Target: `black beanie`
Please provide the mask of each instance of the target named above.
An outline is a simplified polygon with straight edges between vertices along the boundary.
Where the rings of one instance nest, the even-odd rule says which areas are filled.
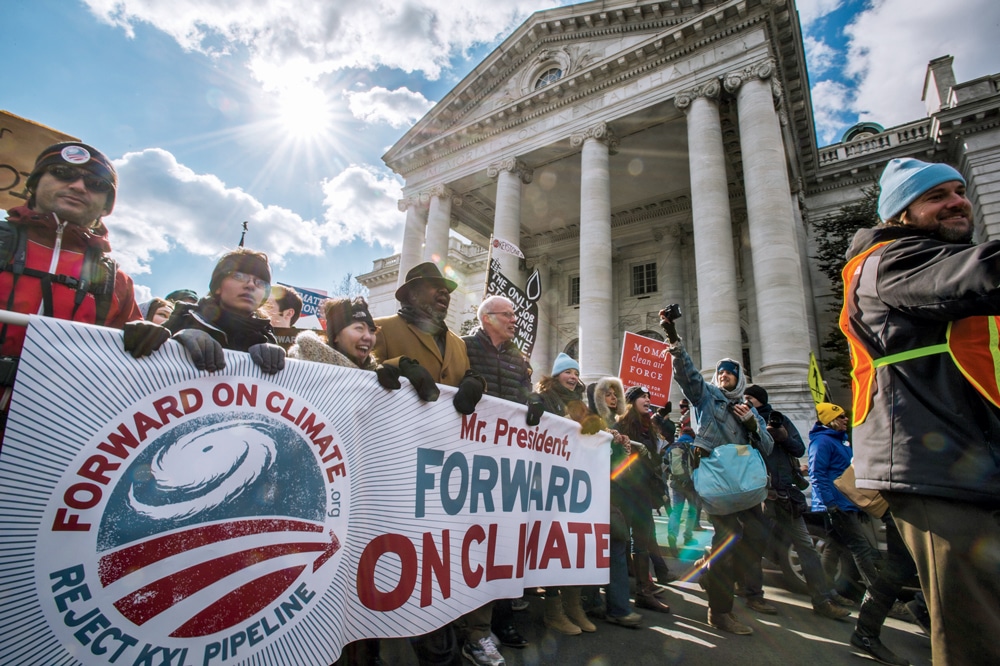
[[[240,272],[255,276],[263,280],[270,286],[271,280],[271,273],[267,257],[264,253],[241,248],[223,255],[214,269],[210,280],[209,293],[214,294],[221,284],[223,279],[231,273]]]
[[[752,385],[744,388],[744,395],[748,395],[756,399],[763,405],[768,404],[768,393],[764,388],[758,385]]]
[[[341,330],[358,321],[366,323],[371,330],[377,328],[369,311],[367,302],[361,296],[352,300],[348,298],[329,299],[322,304],[326,322],[326,332],[327,338],[330,342],[338,335]]]
[[[38,182],[47,167],[55,165],[68,165],[78,167],[110,182],[113,187],[108,194],[106,211],[110,213],[114,205],[118,181],[117,174],[112,162],[102,153],[89,145],[78,142],[61,142],[48,147],[41,152],[36,159],[33,169],[26,182],[26,189],[34,193]]]

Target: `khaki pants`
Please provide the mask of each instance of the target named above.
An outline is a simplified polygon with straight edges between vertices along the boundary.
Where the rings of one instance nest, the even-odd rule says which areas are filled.
[[[884,493],[901,534],[914,559],[931,618],[932,659],[935,666],[954,666],[1000,664],[1000,527],[1000,510],[991,510],[975,504],[905,493]]]

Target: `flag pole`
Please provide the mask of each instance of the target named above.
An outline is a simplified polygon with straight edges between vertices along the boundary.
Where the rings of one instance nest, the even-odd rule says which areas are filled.
[[[246,235],[248,228],[248,221],[243,221],[242,226],[242,232],[238,246],[242,248],[244,245]]]
[[[487,268],[486,278],[484,282],[483,300],[485,300],[488,295],[488,291],[490,278],[493,242],[493,236],[491,233],[488,245]]]

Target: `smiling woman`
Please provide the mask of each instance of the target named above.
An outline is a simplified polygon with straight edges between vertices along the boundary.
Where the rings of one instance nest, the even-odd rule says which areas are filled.
[[[301,140],[315,139],[328,133],[331,128],[333,114],[327,94],[319,88],[307,83],[301,83],[285,88],[280,92],[276,112],[278,122],[289,136]]]

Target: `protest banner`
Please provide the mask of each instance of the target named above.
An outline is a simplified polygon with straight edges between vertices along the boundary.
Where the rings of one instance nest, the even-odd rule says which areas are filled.
[[[122,351],[122,332],[32,316],[0,464],[0,663],[329,666],[347,643],[362,638],[422,635],[496,598],[519,596],[525,587],[607,583],[609,546],[609,438],[605,433],[583,437],[576,422],[546,414],[537,427],[525,426],[525,407],[485,396],[472,416],[458,414],[451,403],[455,389],[443,385],[439,401],[422,403],[405,380],[397,392],[381,388],[373,372],[292,360],[276,375],[263,375],[246,354],[227,352],[224,372],[197,372],[178,343],[169,342],[151,356],[137,361]]]
[[[495,258],[491,258],[485,288],[485,295],[500,295],[506,297],[513,303],[518,319],[518,333],[512,341],[526,357],[530,358],[537,335],[539,321],[537,303],[541,296],[541,288],[540,277],[536,269],[527,281],[524,291],[518,287],[501,272],[501,267]]]
[[[626,387],[637,385],[644,386],[649,390],[651,403],[659,407],[664,406],[668,400],[672,375],[671,358],[666,350],[667,343],[625,331],[619,371],[619,376]]]
[[[51,144],[79,139],[5,111],[0,111],[0,209],[9,210],[17,206],[25,205],[27,200],[26,181],[32,170],[37,156]]]

